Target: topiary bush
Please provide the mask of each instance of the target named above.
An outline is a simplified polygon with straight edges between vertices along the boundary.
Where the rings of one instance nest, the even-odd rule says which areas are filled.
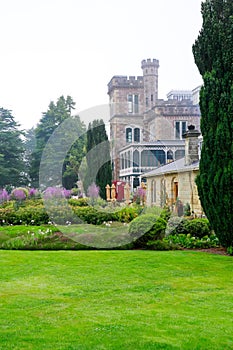
[[[135,247],[138,247],[145,248],[148,241],[161,239],[163,238],[165,234],[166,222],[163,218],[156,216],[152,214],[144,214],[139,216],[132,221],[129,226],[129,231],[128,231],[131,237],[135,242]]]
[[[210,225],[208,219],[202,218],[195,218],[197,219],[188,220],[184,221],[183,225],[187,233],[194,237],[201,238],[205,236],[207,236],[211,234],[211,230]]]
[[[185,234],[185,235],[189,234],[194,237],[201,238],[205,236],[207,236],[211,234],[211,230],[208,219],[202,218],[198,218],[192,219],[182,218],[175,216],[169,219],[166,230],[166,236],[170,235]]]

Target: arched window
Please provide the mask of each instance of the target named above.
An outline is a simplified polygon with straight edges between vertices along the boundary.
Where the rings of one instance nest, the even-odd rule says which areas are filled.
[[[126,128],[126,142],[131,143],[132,141],[132,128]]]
[[[135,128],[134,131],[134,142],[140,142],[140,129],[139,128]]]
[[[171,187],[171,194],[172,202],[175,203],[178,197],[178,180],[175,176],[172,180]]]

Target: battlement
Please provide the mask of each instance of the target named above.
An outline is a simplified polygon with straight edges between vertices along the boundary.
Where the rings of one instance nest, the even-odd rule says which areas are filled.
[[[108,84],[108,94],[115,88],[143,88],[143,77],[141,76],[128,76],[130,77],[124,76],[113,76],[109,83]]]
[[[159,60],[155,59],[149,59],[145,60],[146,59],[142,60],[141,65],[141,67],[142,69],[150,67],[154,67],[159,68]]]

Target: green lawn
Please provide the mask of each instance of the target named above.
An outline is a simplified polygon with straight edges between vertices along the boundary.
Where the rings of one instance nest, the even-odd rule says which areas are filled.
[[[0,277],[0,323],[0,349],[34,350],[65,349],[95,350],[102,349],[124,350],[157,349],[191,349],[210,350],[233,349],[233,334],[232,330],[233,312],[233,262],[232,257],[189,251],[171,251],[167,252],[147,251],[55,251],[51,252],[41,251],[0,251],[1,272]]]

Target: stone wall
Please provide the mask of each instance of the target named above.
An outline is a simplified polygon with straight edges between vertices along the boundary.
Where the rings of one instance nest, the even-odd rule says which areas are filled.
[[[196,184],[195,179],[198,174],[198,170],[194,170],[192,171],[188,171],[173,173],[162,175],[158,175],[154,177],[147,177],[147,205],[150,206],[154,205],[163,207],[165,204],[172,208],[174,208],[175,203],[177,199],[174,195],[174,182],[178,183],[178,199],[184,204],[189,203],[191,207],[191,211],[193,211],[197,216],[202,215],[203,212],[199,198]],[[155,195],[153,195],[153,191],[155,191]],[[152,201],[154,197],[155,201]]]

